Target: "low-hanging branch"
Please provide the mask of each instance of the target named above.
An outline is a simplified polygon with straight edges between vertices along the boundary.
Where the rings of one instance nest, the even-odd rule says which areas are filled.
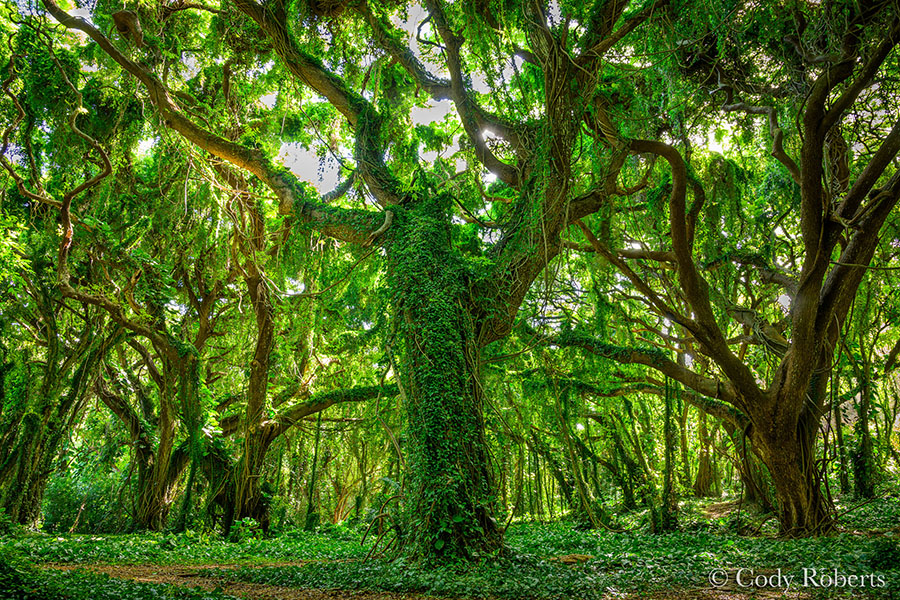
[[[711,407],[712,415],[735,422],[734,408],[741,412],[745,400],[736,393],[733,385],[729,382],[701,376],[667,357],[664,351],[654,348],[630,348],[607,343],[590,336],[574,332],[565,332],[555,335],[543,335],[531,329],[532,343],[561,347],[575,347],[622,364],[638,364],[650,367],[693,390],[702,396],[720,401],[721,407]]]
[[[400,393],[397,384],[387,384],[385,385],[363,386],[317,393],[304,402],[294,404],[282,410],[272,418],[261,425],[268,429],[266,437],[273,440],[310,415],[318,413],[336,404],[351,402],[362,402],[379,398],[395,397]],[[223,417],[219,422],[224,435],[230,435],[236,432],[240,426],[241,418],[239,414]]]
[[[376,230],[383,220],[383,215],[370,211],[329,206],[317,199],[311,199],[298,180],[284,168],[276,166],[261,150],[247,147],[219,136],[202,128],[186,116],[173,99],[168,89],[147,67],[130,59],[117,49],[101,31],[81,18],[71,16],[52,0],[42,0],[47,11],[65,27],[85,33],[107,54],[126,71],[137,78],[147,89],[151,103],[156,107],[167,126],[177,132],[190,142],[213,155],[255,175],[275,193],[279,200],[281,213],[294,213],[301,220],[326,235],[349,242],[362,244],[367,240],[370,232]]]

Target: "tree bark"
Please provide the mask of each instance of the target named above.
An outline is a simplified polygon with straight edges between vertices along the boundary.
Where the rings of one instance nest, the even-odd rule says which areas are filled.
[[[468,287],[461,264],[450,248],[449,216],[434,198],[396,214],[388,255],[397,340],[393,349],[397,355],[400,390],[408,418],[410,483],[404,539],[413,556],[429,558],[466,557],[499,549],[503,536],[494,518],[493,483],[489,467],[483,420],[483,391],[474,325],[468,305]]]
[[[707,414],[700,410],[699,415],[698,428],[700,448],[698,462],[697,472],[693,487],[695,497],[701,498],[713,496],[713,485],[715,478],[714,467],[710,456],[711,442],[707,424]]]
[[[753,449],[767,467],[775,489],[776,511],[780,522],[782,535],[789,537],[798,537],[830,531],[833,526],[833,509],[829,500],[823,493],[820,478],[822,474],[814,458],[819,419],[801,417],[794,429],[773,423],[767,428],[754,428],[751,433]]]
[[[870,376],[870,366],[866,360],[860,367],[861,389],[857,407],[858,419],[855,427],[856,443],[852,456],[852,460],[854,479],[854,491],[857,498],[866,499],[875,497],[875,488],[874,483],[876,466],[874,457],[872,437],[869,427],[872,388]]]

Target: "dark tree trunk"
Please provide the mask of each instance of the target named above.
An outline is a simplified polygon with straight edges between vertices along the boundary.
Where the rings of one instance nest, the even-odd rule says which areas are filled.
[[[857,405],[858,419],[855,426],[856,444],[852,457],[852,461],[854,477],[854,491],[857,498],[864,499],[873,498],[875,494],[875,463],[872,438],[869,428],[871,405],[871,385],[869,365],[864,363],[861,370],[861,387],[859,401]]]
[[[698,428],[700,448],[696,478],[693,485],[694,495],[699,498],[714,496],[713,491],[713,485],[715,481],[715,474],[714,467],[711,457],[711,442],[707,424],[707,416],[705,412],[700,411]]]
[[[848,462],[847,452],[843,429],[843,412],[839,403],[833,402],[834,420],[834,424],[839,464],[839,483],[841,494],[848,494],[850,490]],[[836,382],[832,381],[832,387]],[[835,394],[832,394],[833,399]]]
[[[681,415],[679,421],[681,468],[681,479],[682,487],[689,488],[692,480],[691,465],[689,455],[687,426],[689,413],[689,405],[686,403],[682,403]]]
[[[753,428],[752,438],[754,449],[768,469],[775,489],[776,510],[783,535],[790,537],[813,535],[831,530],[833,526],[833,509],[829,500],[822,491],[821,471],[815,460],[816,439],[818,430],[818,419],[801,417],[795,428],[780,427],[773,422],[768,428]]]
[[[549,470],[550,475],[556,482],[568,508],[572,509],[576,508],[577,504],[574,497],[574,478],[569,474],[565,472],[560,462],[553,454],[553,449],[543,440],[538,435],[536,431],[531,430],[529,438],[530,440],[529,446],[543,459]]]
[[[658,521],[655,525],[655,529],[659,532],[671,531],[677,528],[677,500],[674,488],[675,452],[676,440],[674,410],[674,391],[667,378],[664,402],[664,463],[663,484],[658,515]]]

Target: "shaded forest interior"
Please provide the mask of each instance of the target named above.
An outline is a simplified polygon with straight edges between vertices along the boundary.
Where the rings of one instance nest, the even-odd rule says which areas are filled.
[[[232,0],[15,0],[0,11],[0,598],[306,598],[326,590],[362,590],[373,598],[421,594],[466,598],[747,597],[749,586],[773,593],[891,595],[900,591],[900,248],[900,4],[895,0],[564,0],[542,1]]]

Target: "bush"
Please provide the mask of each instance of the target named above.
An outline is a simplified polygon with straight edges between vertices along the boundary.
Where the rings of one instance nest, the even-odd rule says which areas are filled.
[[[43,501],[44,529],[49,532],[59,532],[96,533],[121,531],[125,527],[126,518],[118,502],[121,482],[118,474],[97,473],[76,475],[68,472],[56,475],[48,484]]]
[[[230,531],[229,540],[234,543],[243,543],[252,539],[258,540],[263,538],[263,533],[260,525],[258,521],[249,517],[235,521]]]
[[[11,535],[15,533],[17,528],[16,524],[13,521],[5,512],[1,507],[0,509],[0,536],[7,536]]]

